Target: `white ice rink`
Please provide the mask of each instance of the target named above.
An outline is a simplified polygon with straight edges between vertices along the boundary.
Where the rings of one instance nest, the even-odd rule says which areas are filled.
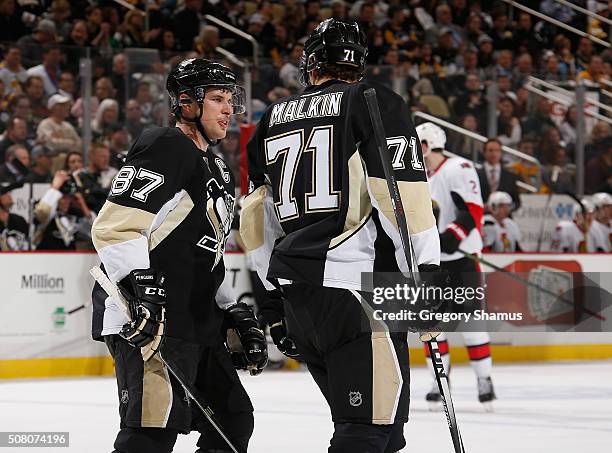
[[[455,366],[452,373],[453,397],[467,453],[571,453],[595,451],[612,452],[612,361],[520,365],[495,365],[493,378],[498,396],[494,413],[485,413],[477,400],[474,374],[468,366]],[[67,453],[110,453],[118,424],[116,394],[114,378],[88,378],[63,380],[0,381],[0,431],[70,431],[70,448],[18,449],[0,448],[0,453],[33,451]],[[271,371],[254,378],[242,376],[255,407],[255,430],[249,451],[255,453],[325,453],[332,428],[327,407],[307,372],[285,372]],[[453,453],[443,412],[429,412],[423,398],[432,383],[428,370],[420,366],[412,370],[412,396],[410,421],[406,426],[405,433],[408,445],[403,452],[438,453]],[[193,453],[197,435],[180,436],[174,453]]]

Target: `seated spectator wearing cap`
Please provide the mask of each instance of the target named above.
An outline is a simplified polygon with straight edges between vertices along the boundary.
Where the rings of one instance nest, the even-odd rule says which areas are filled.
[[[26,82],[28,75],[25,68],[21,65],[21,50],[17,45],[13,44],[8,47],[1,65],[0,74],[0,79],[4,83],[5,89],[5,94],[10,95],[15,95],[23,92],[22,84]]]
[[[70,104],[70,98],[60,94],[55,94],[48,100],[48,106],[50,113],[50,117],[42,120],[37,129],[37,141],[51,149],[57,154],[64,153],[71,151],[80,151],[82,146],[82,142],[80,137],[73,126],[66,121],[69,114]]]
[[[30,154],[27,148],[24,145],[16,144],[11,146],[6,150],[4,163],[0,167],[0,184],[4,183],[11,184],[20,182],[26,179],[30,171]]]
[[[28,134],[27,122],[23,119],[18,117],[11,117],[7,124],[7,129],[2,140],[0,142],[0,160],[4,161],[5,152],[11,145],[20,144],[24,146],[29,150],[31,149],[30,143],[27,142]]]
[[[88,155],[89,159],[87,168],[78,171],[74,173],[74,178],[81,189],[88,207],[95,212],[99,212],[107,197],[112,181],[118,170],[110,165],[111,152],[108,146],[99,142],[95,142],[90,145]]]
[[[44,19],[39,21],[32,34],[21,37],[17,42],[17,45],[22,49],[22,62],[25,67],[31,67],[42,63],[43,57],[43,47],[47,44],[51,44],[56,42],[56,28],[54,23],[48,19]]]
[[[25,177],[26,182],[33,183],[50,183],[53,178],[52,170],[53,164],[53,158],[57,155],[50,149],[43,145],[36,145],[31,152],[31,160],[33,164],[30,173]]]
[[[36,230],[34,241],[38,250],[74,250],[78,240],[88,241],[90,237],[90,232],[95,216],[87,206],[82,193],[78,189],[70,175],[63,171],[57,171],[54,176],[50,188],[36,205],[34,211]]]
[[[42,64],[30,68],[27,71],[28,76],[39,76],[43,81],[46,96],[51,96],[58,91],[59,78],[61,73],[60,68],[60,63],[63,59],[63,55],[58,45],[52,44],[47,44],[43,50],[43,60]]]
[[[11,194],[11,186],[0,186],[0,251],[24,251],[29,249],[29,230],[27,222],[23,217],[9,212],[14,203]]]

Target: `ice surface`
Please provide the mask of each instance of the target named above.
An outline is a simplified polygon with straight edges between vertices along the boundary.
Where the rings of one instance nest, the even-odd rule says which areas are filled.
[[[493,377],[498,398],[494,413],[486,413],[477,400],[475,376],[469,366],[455,366],[452,372],[452,388],[458,420],[467,453],[573,453],[579,451],[612,451],[612,361],[543,364],[495,365]],[[18,449],[0,448],[0,452],[20,453],[30,451],[66,453],[110,453],[118,425],[115,378],[85,378],[78,379],[11,381],[0,381],[0,431],[70,431],[70,448]],[[307,372],[270,371],[256,377],[241,376],[256,408],[254,434],[249,451],[255,453],[326,453],[332,425],[326,404]],[[403,452],[453,453],[443,412],[429,412],[423,397],[433,383],[428,369],[420,367],[412,370],[412,386],[411,419],[404,429],[408,445]],[[196,434],[179,437],[174,453],[191,453],[195,450]]]

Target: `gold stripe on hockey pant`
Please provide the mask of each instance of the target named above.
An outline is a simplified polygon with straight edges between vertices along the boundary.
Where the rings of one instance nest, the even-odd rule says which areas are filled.
[[[149,251],[153,250],[158,245],[187,217],[195,205],[187,192],[186,192],[174,209],[169,212],[159,227],[154,230],[151,234],[149,242]]]
[[[168,372],[157,355],[144,363],[141,421],[141,427],[154,428],[162,428],[166,427],[172,406],[173,393]]]
[[[240,220],[240,235],[248,251],[256,250],[264,244],[264,222],[265,218],[264,201],[267,194],[267,185],[262,185],[249,194],[244,200]]]
[[[343,233],[333,238],[330,242],[330,249],[335,247],[353,235],[363,224],[367,219],[371,212],[372,206],[370,202],[366,183],[365,182],[365,174],[359,152],[355,151],[348,162],[348,173],[349,177],[348,190],[348,208],[344,226]]]
[[[102,248],[142,237],[143,233],[147,231],[152,223],[155,215],[149,212],[140,209],[122,206],[107,200],[98,215],[92,227],[92,237],[95,248],[99,252]]]
[[[398,186],[401,198],[406,214],[410,234],[414,235],[430,229],[436,225],[431,204],[431,198],[428,182],[414,182],[398,181]],[[391,223],[397,228],[397,224],[393,209],[392,200],[389,194],[387,182],[384,178],[369,177],[368,180],[371,190],[378,203],[380,210]]]
[[[374,319],[372,308],[357,291],[351,290],[352,294],[358,299],[369,320],[371,329],[372,361],[372,424],[386,425],[394,423],[402,389],[403,381],[397,355],[386,325],[381,321]]]

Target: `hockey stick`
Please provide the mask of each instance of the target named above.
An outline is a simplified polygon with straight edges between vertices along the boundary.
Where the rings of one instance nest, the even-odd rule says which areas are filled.
[[[183,388],[186,394],[198,407],[209,422],[234,453],[241,453],[232,443],[223,431],[219,424],[214,418],[214,412],[203,400],[195,388],[191,386],[178,369],[166,361],[162,356],[159,350],[158,355],[163,364],[176,379]],[[90,274],[102,288],[118,305],[118,306],[129,319],[130,315],[128,303],[116,287],[99,267],[95,266],[90,270]]]
[[[456,250],[467,258],[491,268],[524,285],[535,289],[545,294],[551,295],[564,303],[575,307],[574,302],[558,294],[535,283],[529,281],[478,256],[467,252],[461,249]],[[606,317],[587,308],[580,306],[579,309],[583,312],[592,316],[602,321],[606,321]]]
[[[403,248],[410,273],[415,285],[420,285],[420,278],[413,249],[403,206],[392,166],[376,95],[374,87],[366,90],[364,94],[373,128],[374,135],[381,160],[390,195],[393,203],[393,208]],[[427,342],[431,352],[432,362],[453,444],[455,453],[465,453],[464,447],[457,423],[448,381],[439,351],[437,340],[435,338]]]

